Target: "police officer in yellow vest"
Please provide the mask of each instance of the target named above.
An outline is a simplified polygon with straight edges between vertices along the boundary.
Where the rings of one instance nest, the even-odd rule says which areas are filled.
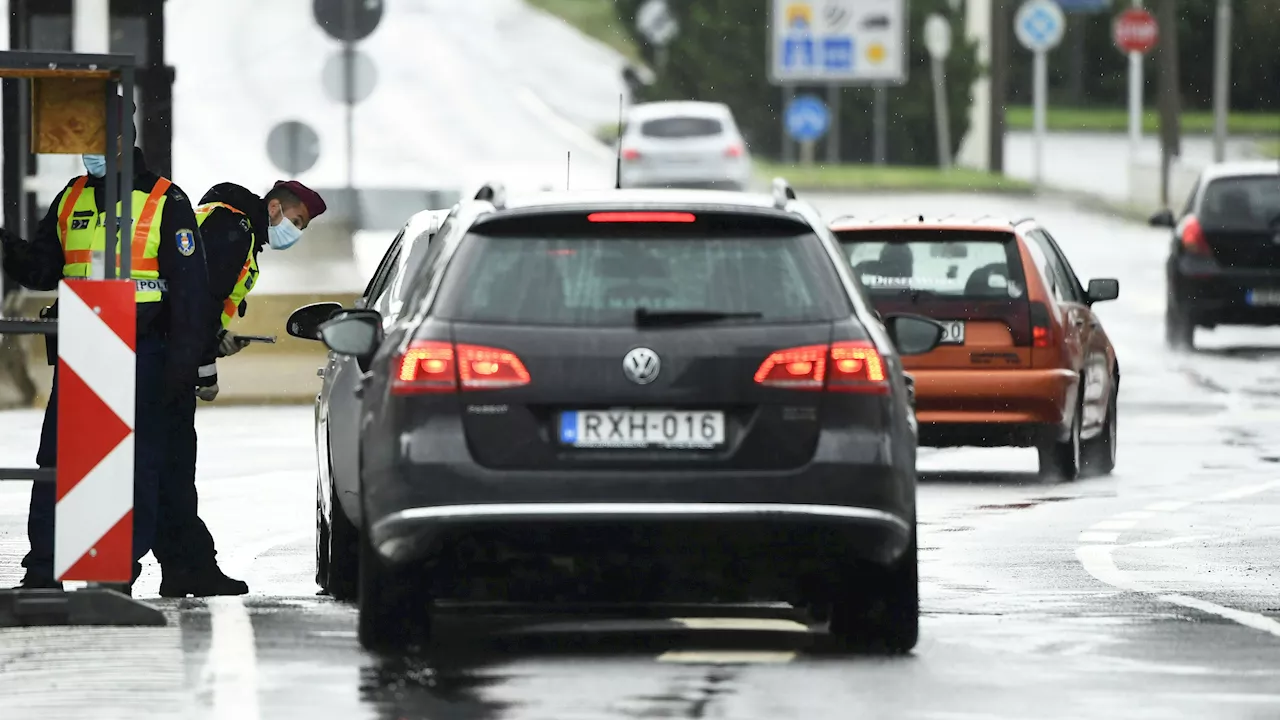
[[[131,252],[131,271],[137,287],[135,462],[133,521],[134,581],[141,570],[139,560],[151,549],[156,530],[160,490],[168,457],[167,419],[174,401],[193,392],[202,355],[213,327],[206,261],[191,202],[178,186],[148,169],[141,150],[133,147],[135,173],[132,182],[120,182],[120,188],[132,187],[133,235],[127,243],[117,243],[117,252]],[[72,179],[57,196],[29,242],[8,231],[0,231],[4,270],[22,286],[36,290],[55,290],[62,278],[100,277],[106,240],[104,194],[105,156],[87,154],[82,158],[88,174]],[[31,549],[21,563],[26,569],[23,588],[58,588],[53,566],[55,487],[48,483],[34,483],[27,526]],[[56,372],[46,410],[36,462],[41,467],[56,466],[57,395],[59,379]]]
[[[195,393],[182,400],[171,419],[170,464],[161,499],[160,523],[153,551],[162,568],[161,597],[232,595],[248,593],[246,583],[226,576],[217,566],[214,540],[198,514],[198,498],[195,484],[197,445],[195,425],[196,397],[211,402],[218,394],[216,358],[237,353],[243,346],[229,326],[234,318],[246,314],[246,296],[255,287],[258,276],[257,256],[266,245],[283,251],[295,243],[312,219],[325,211],[325,204],[318,194],[296,181],[278,182],[263,199],[240,185],[224,182],[208,190],[195,211],[208,260],[211,296],[221,301],[216,309],[218,331],[209,333]]]

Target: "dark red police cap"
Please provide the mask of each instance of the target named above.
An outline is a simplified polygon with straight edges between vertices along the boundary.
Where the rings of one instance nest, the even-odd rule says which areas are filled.
[[[327,207],[320,195],[298,181],[277,181],[273,187],[283,187],[297,197],[305,205],[311,220],[324,213]]]

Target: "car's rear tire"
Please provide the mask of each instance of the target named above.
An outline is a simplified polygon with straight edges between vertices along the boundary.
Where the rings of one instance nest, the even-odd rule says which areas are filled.
[[[916,534],[914,523],[907,549],[893,565],[870,570],[872,577],[860,577],[852,585],[843,587],[831,607],[829,634],[837,649],[844,651],[864,650],[892,654],[910,653],[919,640],[919,593]]]
[[[358,596],[359,568],[359,530],[349,519],[339,503],[335,493],[331,497],[330,520],[327,524],[328,528],[328,572],[325,586],[331,596],[338,600],[345,601],[355,600]]]
[[[1117,407],[1118,387],[1111,392],[1103,428],[1099,435],[1088,442],[1084,449],[1084,474],[1091,477],[1105,476],[1114,471],[1118,444],[1118,411]]]
[[[430,604],[425,592],[426,584],[420,574],[398,571],[385,565],[375,552],[367,532],[360,532],[358,626],[358,640],[366,650],[383,653],[400,653],[417,645],[425,644],[430,639],[431,621]]]
[[[1194,348],[1195,325],[1186,311],[1181,309],[1170,299],[1167,303],[1165,318],[1165,339],[1167,347],[1177,350],[1189,350]]]
[[[1064,442],[1051,439],[1043,442],[1038,446],[1039,458],[1039,473],[1042,478],[1056,481],[1069,482],[1078,478],[1082,463],[1082,442],[1081,437],[1082,415],[1082,403],[1078,396],[1068,438]]]

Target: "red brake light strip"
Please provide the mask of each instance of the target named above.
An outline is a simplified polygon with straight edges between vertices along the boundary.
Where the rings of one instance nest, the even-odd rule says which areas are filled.
[[[693,223],[696,219],[695,214],[683,212],[652,212],[640,211],[638,212],[598,212],[589,214],[587,218],[589,222],[598,223]]]

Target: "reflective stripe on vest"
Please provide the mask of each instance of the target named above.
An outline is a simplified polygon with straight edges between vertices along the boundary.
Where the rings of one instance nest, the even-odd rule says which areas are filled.
[[[223,302],[223,309],[221,317],[221,325],[225,330],[237,314],[240,303],[245,298],[256,282],[259,271],[251,242],[248,256],[238,275],[235,285],[230,295]],[[242,216],[247,214],[228,204],[220,202],[212,202],[199,206],[196,211],[197,224],[202,226],[205,220],[217,209],[221,208]]]
[[[106,232],[102,213],[98,212],[93,188],[87,188],[87,176],[81,176],[63,195],[58,208],[58,233],[64,256],[63,276],[67,278],[93,278],[95,256],[100,258],[106,249]],[[132,205],[141,209],[136,219],[131,245],[131,278],[137,282],[136,302],[161,302],[166,285],[159,277],[158,255],[160,240],[160,224],[156,219],[162,216],[167,191],[172,183],[162,177],[149,193],[136,190],[132,192]],[[120,267],[120,242],[116,241],[116,270]],[[117,202],[117,218],[121,208]]]

